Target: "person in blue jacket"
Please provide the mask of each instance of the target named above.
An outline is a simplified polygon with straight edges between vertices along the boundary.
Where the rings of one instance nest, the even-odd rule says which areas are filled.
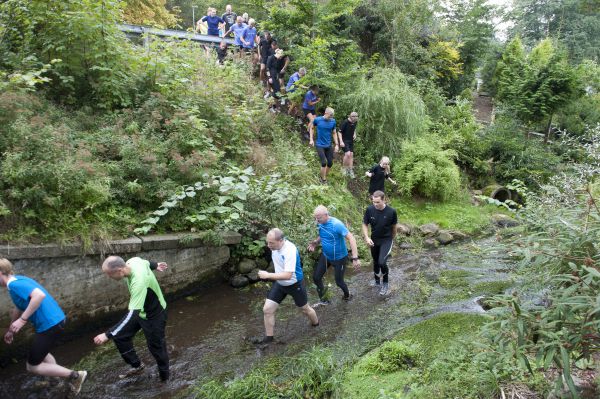
[[[6,287],[15,308],[10,314],[12,321],[4,337],[5,343],[12,344],[14,337],[26,324],[30,323],[34,327],[35,333],[29,351],[26,364],[27,371],[39,375],[51,377],[60,377],[68,379],[75,394],[79,393],[87,375],[87,371],[77,371],[66,368],[58,364],[50,352],[63,334],[66,318],[64,313],[56,301],[42,285],[28,277],[14,274],[13,265],[8,259],[0,258],[0,286]]]

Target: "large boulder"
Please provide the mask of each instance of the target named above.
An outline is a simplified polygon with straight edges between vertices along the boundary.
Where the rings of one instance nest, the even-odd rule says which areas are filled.
[[[246,274],[250,273],[253,269],[257,268],[257,266],[255,261],[250,259],[242,259],[238,265],[238,272],[241,274]]]
[[[491,216],[494,223],[497,227],[506,228],[519,226],[520,223],[511,217],[504,214],[495,214]]]
[[[432,238],[428,238],[423,242],[423,246],[428,249],[434,249],[438,247],[439,245],[438,241],[436,239]]]
[[[268,264],[269,264],[265,258],[259,258],[257,259],[256,260],[256,264],[259,269],[264,270],[268,268]]]
[[[437,224],[433,223],[429,223],[423,225],[419,227],[419,230],[423,236],[433,236],[437,234],[439,230],[439,226]]]
[[[230,281],[231,286],[235,288],[241,288],[246,286],[249,285],[249,279],[245,276],[241,275],[237,275],[233,276]]]
[[[247,277],[251,283],[254,283],[259,281],[260,279],[258,275],[259,269],[257,268],[248,273],[247,276]]]
[[[411,228],[410,226],[405,224],[400,223],[398,224],[397,225],[397,234],[404,236],[409,236],[411,233]]]
[[[447,245],[454,241],[454,237],[453,236],[450,232],[443,230],[441,230],[436,238],[437,241],[442,245]]]

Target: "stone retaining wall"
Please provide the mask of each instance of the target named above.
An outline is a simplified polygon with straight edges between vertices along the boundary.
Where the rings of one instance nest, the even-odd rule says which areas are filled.
[[[117,310],[125,310],[129,297],[125,283],[114,281],[102,274],[100,266],[105,256],[112,254],[120,255],[125,259],[137,256],[150,260],[167,262],[170,268],[164,273],[156,273],[164,294],[175,294],[219,277],[221,268],[230,258],[229,246],[241,242],[241,236],[235,232],[222,235],[223,244],[218,246],[210,246],[195,238],[191,239],[177,234],[140,237],[94,244],[91,249],[84,250],[81,245],[69,244],[63,246],[55,245],[0,246],[0,257],[8,258],[13,263],[16,273],[33,278],[42,284],[56,299],[67,315],[70,329],[76,328],[93,319],[102,319]],[[0,288],[0,332],[9,325],[8,311],[13,307],[6,289]],[[4,350],[0,350],[0,357],[2,357]]]

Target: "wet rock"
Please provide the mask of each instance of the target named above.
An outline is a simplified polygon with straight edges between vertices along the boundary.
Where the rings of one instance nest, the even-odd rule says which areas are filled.
[[[397,232],[399,235],[408,236],[411,234],[411,227],[405,224],[400,224],[402,223],[398,224],[397,225]]]
[[[432,259],[430,257],[424,256],[426,257],[422,257],[417,260],[417,266],[422,270],[430,268],[434,263]]]
[[[419,227],[419,230],[423,235],[428,236],[433,236],[438,233],[439,229],[438,225],[434,223],[429,223],[423,225]]]
[[[235,276],[231,278],[230,283],[234,288],[241,288],[246,286],[249,285],[249,280],[246,276],[240,275],[235,275]]]
[[[437,240],[433,238],[428,238],[423,242],[423,246],[428,249],[432,249],[437,248],[439,244]]]
[[[436,240],[442,245],[447,245],[454,241],[454,237],[450,232],[443,230],[442,231],[441,230],[436,238]]]
[[[256,258],[256,263],[257,267],[261,270],[263,270],[267,269],[269,264],[266,259],[262,258],[258,258],[257,260]]]
[[[472,193],[473,196],[482,195],[483,195],[483,191],[481,190],[473,190]]]
[[[404,250],[408,250],[413,248],[412,244],[411,244],[407,242],[402,242],[399,246],[400,249]]]
[[[463,232],[456,230],[452,230],[454,231],[450,231],[450,232],[453,236],[455,240],[464,240],[469,238],[469,235]]]
[[[518,222],[514,219],[509,216],[502,214],[494,214],[493,216],[492,214],[492,219],[495,225],[502,228],[506,228],[519,226],[520,223]]]
[[[257,265],[255,261],[250,259],[242,259],[238,265],[238,272],[241,274],[245,274],[250,273],[253,269],[257,268]]]
[[[272,261],[269,264],[268,268],[266,270],[267,272],[274,273],[275,271],[274,265]]]
[[[257,268],[248,273],[247,276],[248,280],[252,283],[254,283],[260,280],[260,279],[258,276],[259,269]]]

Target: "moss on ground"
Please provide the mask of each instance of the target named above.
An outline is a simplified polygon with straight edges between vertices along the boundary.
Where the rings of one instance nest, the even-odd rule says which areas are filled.
[[[491,226],[491,215],[498,213],[504,213],[504,211],[497,207],[492,205],[475,206],[471,203],[469,198],[465,196],[466,197],[443,203],[434,201],[417,201],[412,198],[403,198],[393,199],[391,204],[398,212],[399,222],[418,226],[423,224],[432,222],[438,224],[442,229],[458,230],[470,235],[481,233]]]
[[[342,390],[341,397],[351,399],[378,399],[384,397],[388,393],[398,393],[407,392],[415,388],[415,384],[423,382],[424,374],[427,370],[427,366],[437,359],[439,355],[447,351],[451,345],[473,336],[488,318],[480,315],[456,313],[446,313],[423,321],[405,329],[396,336],[393,340],[405,342],[409,341],[420,345],[422,349],[422,356],[424,368],[415,368],[388,373],[373,373],[366,367],[378,353],[380,348],[375,349],[360,359],[344,377],[342,384]],[[444,381],[427,381],[433,386]],[[419,395],[415,398],[431,398],[431,396],[423,396]],[[397,396],[388,396],[392,398]]]
[[[448,294],[445,298],[448,301],[454,301],[463,300],[477,296],[490,296],[504,293],[509,288],[515,283],[511,280],[499,280],[497,281],[487,281],[463,286],[465,287]]]

